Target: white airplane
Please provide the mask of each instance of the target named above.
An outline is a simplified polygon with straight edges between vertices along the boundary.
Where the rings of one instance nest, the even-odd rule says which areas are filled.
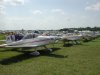
[[[66,41],[71,41],[75,44],[80,43],[79,40],[82,39],[82,35],[81,34],[79,35],[71,34],[68,34],[64,35],[61,37],[65,44]]]
[[[47,48],[47,50],[53,51],[51,50],[53,49],[48,49],[46,46],[48,44],[53,43],[57,40],[60,39],[56,36],[51,36],[39,35],[33,34],[29,33],[31,34],[27,34],[20,40],[16,41],[12,41],[11,38],[10,38],[6,40],[6,44],[1,44],[0,47],[3,48],[7,47],[16,48],[30,48],[28,47],[32,48],[32,47],[36,48],[42,46],[46,48]],[[39,55],[40,54],[36,49],[35,51],[30,54],[36,55]]]

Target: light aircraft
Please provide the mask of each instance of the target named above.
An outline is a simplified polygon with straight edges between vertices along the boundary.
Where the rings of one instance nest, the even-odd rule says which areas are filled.
[[[61,37],[64,42],[64,45],[67,40],[68,42],[71,41],[74,43],[72,44],[79,44],[80,43],[79,40],[82,39],[82,35],[80,33],[79,35],[73,34],[66,34]]]
[[[45,46],[48,44],[53,43],[60,38],[56,37],[58,36],[53,36],[39,35],[31,33],[29,33],[27,34],[20,40],[16,41],[12,41],[11,38],[7,39],[5,44],[1,44],[0,47],[3,48],[7,47],[16,48],[35,48],[35,49],[38,47],[42,46],[48,50],[52,51],[52,49],[49,49]],[[36,50],[35,51],[30,54],[36,55],[39,55],[40,53]]]
[[[92,40],[96,38],[97,36],[95,32],[87,31],[83,31],[85,32],[81,32],[83,39],[84,42],[87,42]]]

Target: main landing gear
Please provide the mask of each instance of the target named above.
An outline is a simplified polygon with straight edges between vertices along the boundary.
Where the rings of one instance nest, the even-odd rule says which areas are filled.
[[[36,49],[35,47],[35,51],[29,54],[37,56],[40,55],[40,52],[36,50]],[[47,51],[52,52],[52,49],[50,48],[45,47],[47,46],[43,46]]]

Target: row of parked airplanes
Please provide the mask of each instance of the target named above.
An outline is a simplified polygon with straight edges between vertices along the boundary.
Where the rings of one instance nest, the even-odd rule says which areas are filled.
[[[10,37],[5,40],[0,40],[1,41],[5,42],[5,43],[0,45],[0,48],[4,48],[8,47],[15,48],[25,48],[23,49],[28,48],[35,48],[36,49],[37,47],[44,46],[42,47],[46,48],[46,50],[52,51],[52,49],[46,47],[46,45],[55,43],[56,42],[60,40],[62,40],[64,43],[64,45],[67,40],[67,42],[71,41],[75,44],[79,43],[79,40],[84,39],[84,41],[88,41],[95,38],[99,36],[99,35],[94,34],[96,35],[88,34],[73,34],[75,33],[71,34],[66,34],[53,36],[51,35],[43,34],[39,35],[41,34],[31,33],[27,33],[29,34],[24,35],[22,39],[15,41],[11,40],[11,37]],[[34,55],[40,55],[40,53],[36,50],[34,51],[31,53],[29,54]]]

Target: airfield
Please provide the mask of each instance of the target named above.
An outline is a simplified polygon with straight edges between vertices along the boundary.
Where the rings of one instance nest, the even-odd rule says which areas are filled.
[[[27,50],[23,51],[19,48],[0,48],[0,75],[99,75],[100,73],[100,38],[97,38],[91,41],[87,42],[85,42],[81,41],[81,44],[77,45],[65,46],[63,46],[63,42],[61,41],[53,45],[48,45],[48,47],[53,49],[53,52],[51,52],[45,51],[45,49],[41,47],[38,48],[38,50],[41,54],[39,56],[35,56],[28,54],[34,50],[34,48]],[[5,37],[2,35],[0,35],[0,39],[2,39]]]

